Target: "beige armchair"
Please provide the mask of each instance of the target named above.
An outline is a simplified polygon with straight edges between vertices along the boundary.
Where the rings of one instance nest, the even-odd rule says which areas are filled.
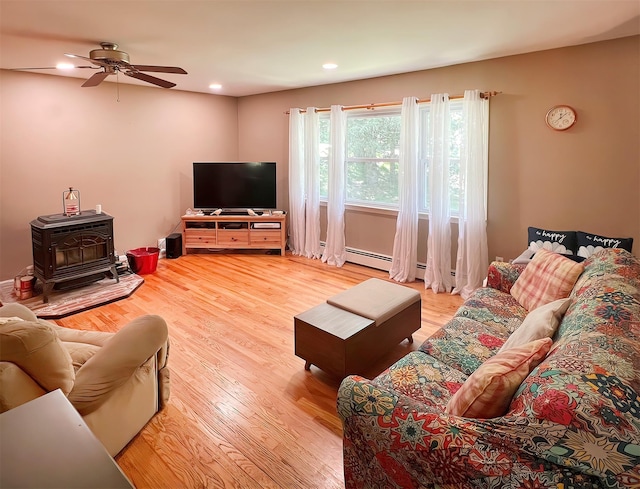
[[[69,329],[37,318],[31,310],[19,304],[6,304],[0,308],[0,413],[59,388],[64,393],[111,455],[116,455],[169,400],[169,371],[167,364],[169,342],[167,325],[160,316],[148,315],[137,318],[115,333]]]

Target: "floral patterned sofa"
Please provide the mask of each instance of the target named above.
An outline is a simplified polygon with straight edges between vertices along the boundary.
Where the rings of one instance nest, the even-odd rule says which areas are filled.
[[[640,260],[623,249],[604,249],[583,262],[584,268],[570,294],[571,302],[557,330],[549,353],[518,387],[504,415],[488,419],[475,419],[445,413],[445,406],[471,373],[495,354],[528,313],[509,292],[524,267],[495,262],[489,267],[488,287],[477,290],[458,311],[452,320],[423,344],[371,381],[355,375],[344,379],[338,392],[338,411],[344,426],[344,467],[346,488],[573,488],[640,488]]]

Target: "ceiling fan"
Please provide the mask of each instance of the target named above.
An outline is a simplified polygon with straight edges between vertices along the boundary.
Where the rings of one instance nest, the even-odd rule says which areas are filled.
[[[110,75],[121,73],[127,76],[134,78],[165,88],[173,88],[176,84],[145,73],[143,72],[153,72],[179,74],[188,74],[185,70],[178,67],[146,65],[134,65],[129,62],[129,57],[128,53],[118,50],[118,45],[110,42],[100,42],[101,49],[90,50],[89,57],[65,53],[66,56],[86,60],[97,66],[76,66],[75,68],[101,69],[101,71],[95,73],[82,84],[82,87],[93,87],[98,85],[106,78]],[[18,70],[39,69],[56,69],[54,68],[23,68]]]

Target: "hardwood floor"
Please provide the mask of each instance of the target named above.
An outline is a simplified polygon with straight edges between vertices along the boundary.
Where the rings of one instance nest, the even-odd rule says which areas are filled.
[[[69,328],[115,331],[139,315],[150,313],[163,315],[170,327],[171,398],[168,404],[115,459],[137,488],[343,488],[341,425],[336,413],[336,393],[340,382],[314,367],[308,372],[304,370],[304,361],[293,354],[293,316],[322,302],[328,297],[371,277],[389,279],[386,272],[351,264],[338,268],[300,257],[253,253],[189,254],[174,260],[160,259],[156,272],[145,276],[145,283],[129,298],[56,321]],[[409,285],[422,293],[422,328],[414,335],[415,343],[402,342],[365,375],[372,377],[419,345],[452,316],[462,302],[459,297],[425,291],[423,281]]]

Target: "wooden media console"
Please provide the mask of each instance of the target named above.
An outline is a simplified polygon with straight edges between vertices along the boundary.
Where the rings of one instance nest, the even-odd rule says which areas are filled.
[[[182,216],[182,252],[185,256],[189,250],[202,249],[279,249],[283,257],[285,255],[286,245],[286,214],[277,215],[188,215]]]

